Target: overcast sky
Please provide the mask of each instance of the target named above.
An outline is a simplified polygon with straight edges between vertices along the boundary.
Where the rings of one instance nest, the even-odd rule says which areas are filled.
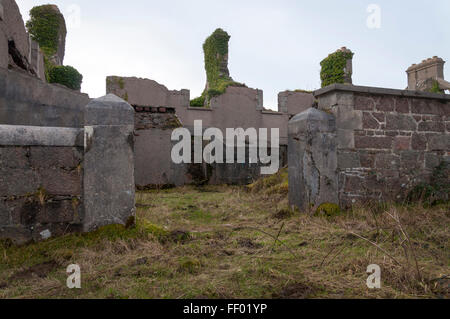
[[[220,26],[231,35],[229,69],[234,80],[264,90],[265,107],[277,109],[277,96],[280,91],[299,89],[311,90],[320,88],[320,61],[330,53],[345,45],[355,53],[353,82],[357,85],[363,85],[404,89],[407,85],[406,68],[436,54],[446,60],[450,59],[450,0],[421,1],[417,0],[374,0],[370,1],[358,0],[296,0],[287,1],[239,0],[216,1],[212,0],[173,1],[135,0],[122,1],[100,0],[56,0],[50,2],[58,5],[65,17],[68,27],[65,64],[75,66],[84,76],[82,90],[94,98],[105,94],[105,79],[107,75],[134,76],[153,79],[171,89],[191,89],[191,98],[197,97],[203,91],[206,79],[203,62],[202,45],[207,36]],[[24,20],[28,20],[28,12],[34,6],[49,3],[41,0],[17,0]],[[376,4],[381,11],[379,26],[375,11],[367,12],[370,4]],[[446,79],[450,78],[450,72],[446,70]]]

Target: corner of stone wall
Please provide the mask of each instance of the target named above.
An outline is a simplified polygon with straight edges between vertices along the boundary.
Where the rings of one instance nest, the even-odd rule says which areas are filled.
[[[135,113],[133,108],[125,101],[112,94],[109,94],[103,97],[92,100],[87,106],[85,112],[85,139],[84,146],[85,150],[84,167],[84,198],[85,216],[83,226],[85,232],[91,231],[103,226],[113,224],[129,225],[134,223],[135,213],[135,190],[134,167],[134,133]]]
[[[333,115],[314,108],[309,109],[295,116],[289,123],[288,159],[289,163],[289,201],[291,206],[296,207],[303,211],[308,211],[312,209],[316,209],[323,204],[339,204],[338,191],[337,154],[336,119]]]

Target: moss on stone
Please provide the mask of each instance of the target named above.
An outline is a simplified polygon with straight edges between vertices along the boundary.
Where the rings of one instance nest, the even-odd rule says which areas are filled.
[[[61,37],[65,39],[67,32],[64,16],[60,13],[57,6],[48,4],[34,7],[30,11],[30,19],[26,24],[27,29],[32,39],[38,43],[44,55],[44,59],[45,75],[47,82],[61,84],[73,90],[81,90],[82,75],[74,68],[70,66],[63,66],[55,65],[54,59],[58,52],[58,47]]]
[[[322,87],[338,83],[345,84],[345,70],[348,60],[352,59],[355,53],[344,51],[338,51],[332,54],[331,54],[320,63],[321,67],[321,74]]]
[[[36,6],[30,10],[30,20],[25,24],[33,40],[35,40],[46,55],[49,56],[56,54],[58,49],[58,43],[61,36],[65,37],[67,32],[64,17],[54,5],[44,5],[40,6]]]
[[[319,214],[324,214],[329,217],[331,217],[339,215],[341,212],[339,205],[331,203],[323,203],[317,208],[316,213],[316,214],[321,215]]]
[[[438,81],[434,80],[433,79],[433,84],[430,90],[431,94],[432,93],[444,94],[445,92],[442,90],[441,89]]]
[[[213,34],[206,39],[203,45],[205,64],[205,68],[207,76],[207,87],[201,97],[193,100],[193,106],[200,106],[201,99],[207,98],[208,102],[212,98],[225,93],[227,87],[232,86],[246,86],[237,82],[236,82],[229,76],[227,67],[228,53],[228,45],[230,38],[227,32],[219,28],[213,32]]]

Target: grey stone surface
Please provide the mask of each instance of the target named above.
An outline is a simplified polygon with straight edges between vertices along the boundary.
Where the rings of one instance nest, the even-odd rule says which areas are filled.
[[[80,128],[84,126],[84,109],[90,100],[88,96],[60,86],[49,84],[29,75],[0,68],[0,124],[13,125],[36,126],[65,127],[78,127]]]
[[[85,217],[83,225],[83,231],[91,231],[99,227],[111,224],[128,224],[135,216],[135,197],[134,158],[134,110],[128,103],[113,95],[107,96],[91,101],[86,108],[85,145],[85,156],[83,165],[84,171],[84,187],[83,192]]]
[[[289,199],[290,205],[298,208],[303,211],[316,208],[324,203],[330,203],[339,204],[338,190],[337,159],[337,148],[336,121],[334,116],[313,108],[311,108],[306,111],[295,116],[289,123],[289,139],[288,150],[289,172]]]
[[[135,125],[135,116],[133,108],[124,100],[113,94],[107,94],[107,95],[91,101],[87,106],[85,112],[85,125],[89,126],[96,125]]]
[[[381,95],[391,95],[403,97],[424,98],[428,99],[445,100],[450,100],[450,94],[443,94],[423,92],[418,91],[402,90],[383,88],[371,87],[359,86],[340,84],[334,84],[315,91],[313,95],[317,98],[330,92],[339,91],[339,92],[358,93],[365,93]],[[325,105],[330,103],[324,103]]]
[[[26,126],[8,125],[0,125],[0,140],[2,145],[19,146],[83,146],[83,130],[75,128],[45,127]]]
[[[3,19],[0,19],[0,30],[2,30],[6,36],[7,40],[14,41],[15,47],[22,58],[27,59],[29,54],[29,37],[26,31],[22,17],[19,8],[14,0],[2,0],[3,14]],[[0,46],[0,51],[8,51],[8,45],[4,46]]]

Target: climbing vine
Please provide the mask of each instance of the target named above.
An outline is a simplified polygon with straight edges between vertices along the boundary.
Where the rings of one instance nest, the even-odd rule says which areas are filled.
[[[59,66],[54,64],[53,58],[58,52],[59,39],[66,36],[67,31],[64,17],[54,5],[43,5],[34,7],[30,11],[30,19],[26,24],[27,29],[34,41],[36,41],[44,54],[45,76],[48,83],[56,83],[64,85],[71,89],[80,90],[83,77],[76,69],[70,66]]]
[[[348,60],[353,58],[354,53],[350,52],[338,51],[329,56],[320,63],[321,67],[321,75],[322,87],[337,83],[344,83],[345,77],[345,71],[346,65]]]
[[[228,53],[228,45],[230,38],[227,32],[219,28],[214,31],[214,33],[206,39],[203,45],[205,64],[205,68],[207,77],[208,87],[202,94],[201,96],[191,101],[191,106],[195,106],[198,107],[203,106],[212,98],[225,93],[226,88],[230,86],[246,86],[238,82],[234,82],[230,76],[221,72],[221,66],[227,62],[225,60]]]
[[[439,82],[435,80],[433,80],[433,84],[430,90],[431,93],[437,93],[441,94],[443,93],[443,89],[442,91],[439,85]]]
[[[44,5],[35,7],[30,10],[30,20],[25,24],[33,40],[35,40],[46,55],[49,56],[56,54],[58,47],[58,42],[61,31],[65,37],[66,31],[67,33],[64,18],[52,5]]]

